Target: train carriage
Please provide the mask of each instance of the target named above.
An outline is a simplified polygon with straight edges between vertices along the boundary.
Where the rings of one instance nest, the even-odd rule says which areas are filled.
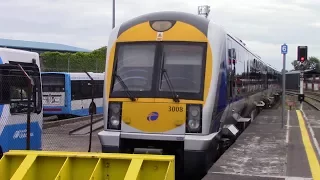
[[[241,41],[230,35],[222,28],[208,19],[192,14],[181,12],[156,12],[134,18],[114,28],[109,37],[105,75],[104,98],[104,131],[98,132],[103,152],[117,152],[140,153],[150,152],[176,155],[176,160],[183,163],[185,172],[197,170],[206,171],[217,157],[225,139],[234,139],[241,129],[240,123],[248,121],[252,118],[257,107],[264,106],[272,101],[274,95],[278,93],[277,88],[267,88],[271,87],[277,87],[278,81],[277,72],[272,68],[264,64],[260,57],[251,52]]]
[[[44,115],[48,116],[52,115],[56,115],[60,117],[79,116],[89,116],[89,107],[92,100],[92,90],[91,80],[86,73],[82,72],[77,73],[75,72],[42,72],[43,86],[43,93]],[[103,105],[102,101],[103,95],[103,91],[104,73],[91,73],[90,71],[89,75],[94,79],[94,102],[96,106],[96,114],[103,114]]]
[[[29,81],[27,75],[31,78],[34,84],[31,88],[30,107],[30,149],[35,150],[41,150],[42,142],[41,144],[42,125],[43,121],[42,96],[39,54],[38,53],[6,48],[0,48],[0,153],[9,151],[10,150],[21,150],[27,148],[26,140],[27,136],[27,124],[28,102],[28,91]]]

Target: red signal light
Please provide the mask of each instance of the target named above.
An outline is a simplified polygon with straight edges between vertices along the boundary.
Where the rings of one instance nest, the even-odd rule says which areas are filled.
[[[298,57],[297,60],[301,62],[304,62],[306,59],[307,61],[307,58],[308,54],[307,56],[308,48],[307,46],[298,46],[298,55],[297,53]]]

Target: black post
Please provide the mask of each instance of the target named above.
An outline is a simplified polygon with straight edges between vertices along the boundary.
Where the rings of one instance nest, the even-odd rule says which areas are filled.
[[[94,79],[87,73],[89,72],[84,71],[91,80],[91,88],[92,86],[91,94],[92,98],[91,96],[92,101],[89,107],[89,111],[91,115],[90,122],[90,132],[89,143],[89,147],[88,152],[91,152],[91,148],[92,136],[93,116],[95,110],[93,109],[95,109],[94,106],[95,108],[94,103]]]
[[[113,4],[111,5],[113,5],[112,14],[112,30],[115,26],[115,0],[113,0]]]
[[[31,107],[30,109],[31,104],[31,100],[32,88],[34,84],[33,80],[30,77],[19,63],[18,65],[19,67],[24,74],[28,79],[28,96],[27,113],[27,130],[26,147],[27,145],[26,149],[29,150],[30,150],[30,140],[31,142],[30,136],[31,130],[30,126],[31,122]]]
[[[31,116],[30,118],[31,110],[30,108],[31,104],[31,100],[32,86],[30,81],[28,81],[28,97],[27,112],[27,150],[30,150],[30,126],[31,120],[30,121]]]

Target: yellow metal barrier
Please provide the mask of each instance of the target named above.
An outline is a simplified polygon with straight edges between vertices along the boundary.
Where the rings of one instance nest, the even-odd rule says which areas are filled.
[[[69,180],[73,179],[78,180],[148,180],[174,180],[175,176],[175,163],[174,156],[170,156],[133,154],[94,153],[78,152],[66,152],[44,151],[20,151],[14,150],[4,154],[0,161],[0,180]]]

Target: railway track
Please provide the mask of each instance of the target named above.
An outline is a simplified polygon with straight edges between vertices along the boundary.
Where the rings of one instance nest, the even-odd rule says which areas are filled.
[[[47,122],[45,121],[51,121],[58,120],[58,117],[56,116],[49,116],[47,117],[43,117],[43,121]]]
[[[43,129],[47,129],[50,128],[64,125],[69,124],[75,123],[77,122],[86,121],[90,120],[91,116],[82,116],[84,117],[69,118],[71,119],[56,120],[52,121],[48,120],[46,121],[44,117],[44,120],[43,125]],[[97,114],[93,116],[94,121],[95,120],[97,119],[101,119],[103,118],[103,114]],[[89,127],[91,123],[88,123],[88,125]],[[95,124],[95,121],[94,122]]]
[[[305,97],[304,102],[306,103],[313,108],[319,111],[320,111],[320,93],[314,92],[307,92],[309,91],[305,92]],[[285,94],[290,94],[298,96],[297,95],[299,94],[298,91],[294,91],[290,90],[285,92],[287,93]]]

